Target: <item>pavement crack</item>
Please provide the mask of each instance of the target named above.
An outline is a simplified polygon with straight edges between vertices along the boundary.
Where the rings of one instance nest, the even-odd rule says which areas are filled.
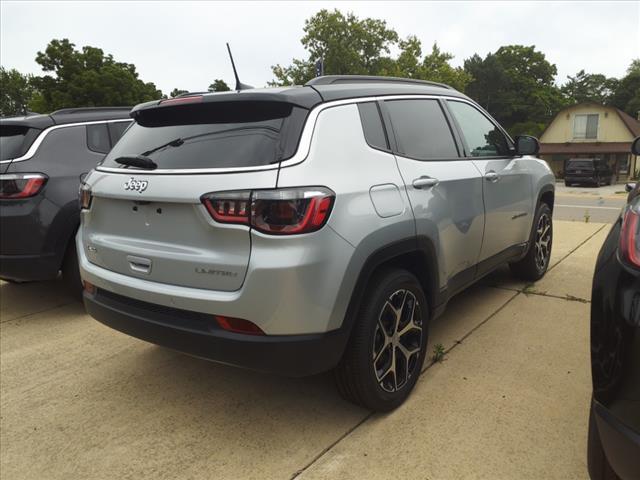
[[[11,318],[4,320],[0,320],[0,324],[3,324],[17,320],[23,319],[31,316],[55,310],[76,303],[73,301],[69,301],[71,302],[61,304],[56,306],[33,312],[16,317]]]
[[[571,250],[565,255],[557,262],[553,265],[548,268],[547,273],[552,270],[577,250],[598,234],[601,231],[606,227],[611,225],[607,224],[603,224],[602,226]]]

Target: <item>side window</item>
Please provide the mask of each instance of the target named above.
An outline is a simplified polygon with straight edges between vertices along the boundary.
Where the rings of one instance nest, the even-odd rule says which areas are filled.
[[[400,152],[409,157],[422,160],[455,158],[459,156],[452,133],[438,100],[423,99],[413,99],[409,100],[391,100],[384,102],[389,113]]]
[[[377,104],[374,102],[369,102],[365,103],[359,103],[358,106],[360,116],[365,138],[367,142],[371,147],[385,150],[389,149],[387,138]]]
[[[511,154],[510,149],[510,145],[504,134],[483,114],[478,110],[469,104],[457,101],[448,101],[448,105],[459,126],[466,141],[467,146],[469,150],[468,155],[475,157],[486,157],[507,156]]]
[[[111,148],[108,129],[106,123],[99,123],[101,124],[86,125],[87,139],[87,147],[94,152],[104,153],[108,153]]]
[[[121,122],[113,122],[108,124],[108,127],[111,141],[111,145],[115,145],[120,138],[132,122],[126,121]]]

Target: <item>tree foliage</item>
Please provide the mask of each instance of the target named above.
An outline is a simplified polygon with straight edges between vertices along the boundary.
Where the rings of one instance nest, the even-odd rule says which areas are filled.
[[[640,59],[634,59],[631,63],[625,76],[619,80],[615,89],[610,99],[610,104],[624,111],[637,119],[640,112]]]
[[[29,75],[23,75],[15,69],[8,70],[0,66],[0,116],[12,116],[25,114],[27,112],[29,103],[35,91],[32,83],[33,77]]]
[[[588,74],[584,70],[580,70],[576,75],[567,77],[567,82],[562,86],[561,91],[566,99],[570,103],[578,103],[593,102],[605,104],[609,101],[618,84],[618,80],[614,78],[608,78],[604,75],[600,74]]]
[[[463,69],[452,67],[448,62],[454,57],[446,52],[442,52],[435,43],[430,53],[423,57],[421,41],[415,36],[410,36],[403,40],[382,20],[367,18],[361,19],[350,13],[344,14],[337,10],[332,11],[322,10],[305,21],[304,35],[301,41],[308,53],[308,59],[294,59],[289,66],[276,65],[272,67],[275,78],[271,85],[282,85],[303,84],[316,76],[315,64],[319,60],[323,61],[325,75],[372,75],[395,76],[444,82],[462,91],[471,78]],[[396,58],[390,56],[391,51],[394,47],[401,51]]]
[[[39,93],[33,102],[39,111],[50,111],[67,107],[96,106],[117,106],[132,105],[162,97],[162,92],[152,83],[146,83],[140,79],[134,65],[115,61],[112,55],[105,55],[102,49],[85,45],[80,51],[67,39],[58,40],[54,39],[47,46],[44,52],[37,52],[36,61],[42,67],[43,71],[52,73],[43,76],[33,78],[33,84]]]
[[[525,133],[539,135],[544,127],[565,103],[563,96],[553,81],[557,72],[556,66],[547,61],[544,54],[536,50],[534,46],[509,45],[501,47],[493,54],[489,54],[483,59],[477,54],[465,61],[464,70],[474,78],[467,86],[466,93],[477,101],[514,135]]]
[[[217,92],[230,91],[230,87],[221,79],[216,79],[213,83],[209,85],[208,90],[210,92]]]
[[[177,97],[177,96],[188,93],[188,90],[178,89],[179,88],[175,88],[170,92],[169,97],[172,98]]]

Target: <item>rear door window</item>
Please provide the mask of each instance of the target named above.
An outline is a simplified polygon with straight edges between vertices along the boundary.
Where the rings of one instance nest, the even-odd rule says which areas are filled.
[[[87,145],[90,150],[101,153],[107,153],[111,148],[108,129],[106,123],[99,123],[101,124],[86,125],[87,141]]]
[[[409,100],[391,100],[384,102],[389,114],[400,152],[407,157],[421,160],[458,158],[458,151],[451,131],[438,100],[424,99],[411,99]]]
[[[568,163],[567,168],[570,169],[594,170],[594,165],[592,161],[590,160],[570,160]]]
[[[510,143],[501,130],[488,119],[484,114],[474,107],[466,103],[458,101],[448,101],[448,105],[459,126],[466,143],[468,151],[468,156],[477,157],[495,157],[508,156],[511,154]]]
[[[308,110],[290,105],[271,109],[267,106],[257,104],[252,108],[244,101],[242,107],[209,105],[202,104],[203,111],[194,111],[192,116],[183,114],[174,116],[179,124],[171,124],[172,116],[168,108],[158,108],[160,117],[154,118],[152,113],[143,120],[148,126],[135,122],[107,156],[102,166],[122,168],[115,160],[121,156],[141,155],[151,158],[162,169],[192,169],[248,167],[269,165],[291,157],[295,153],[306,115]]]
[[[6,160],[18,158],[24,155],[40,132],[38,129],[29,128],[25,126],[8,125],[0,126],[0,160]]]

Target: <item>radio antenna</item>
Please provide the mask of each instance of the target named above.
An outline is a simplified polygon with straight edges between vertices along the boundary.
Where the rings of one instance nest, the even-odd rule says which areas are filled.
[[[240,82],[239,78],[234,61],[229,44],[230,43],[226,43],[227,48],[231,62],[236,82],[235,91],[236,89],[238,91],[255,88],[251,86],[244,84]]]

